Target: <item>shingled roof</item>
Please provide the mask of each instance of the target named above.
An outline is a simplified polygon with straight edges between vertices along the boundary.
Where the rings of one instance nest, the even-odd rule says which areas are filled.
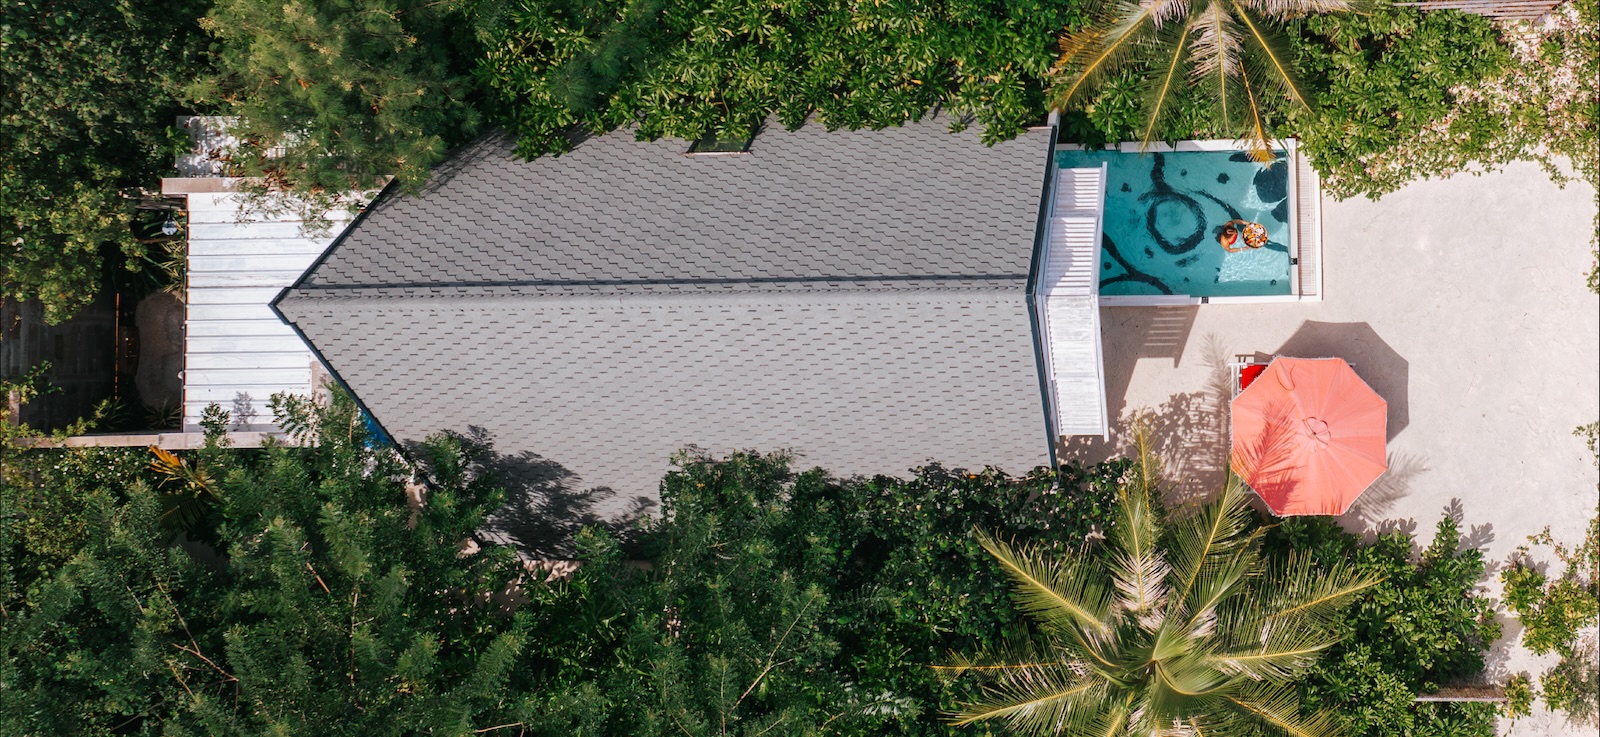
[[[803,462],[843,474],[897,473],[930,460],[973,467],[990,464],[1018,472],[1048,461],[1049,448],[1027,292],[1051,132],[1039,129],[990,148],[934,119],[881,131],[829,132],[816,125],[763,131],[741,155],[686,155],[683,141],[638,142],[627,130],[587,140],[563,156],[517,161],[508,137],[491,133],[451,158],[416,196],[384,194],[275,305],[391,434],[402,441],[473,424],[493,432],[501,453],[535,453],[577,473],[586,485],[608,486],[626,494],[652,494],[675,449],[793,449]]]

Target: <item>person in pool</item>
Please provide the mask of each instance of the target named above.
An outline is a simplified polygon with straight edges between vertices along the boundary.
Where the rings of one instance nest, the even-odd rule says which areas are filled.
[[[1234,253],[1263,247],[1267,243],[1268,239],[1265,226],[1258,223],[1236,219],[1228,222],[1221,227],[1218,237],[1219,244],[1229,253]],[[1234,247],[1242,237],[1243,245],[1239,247]]]

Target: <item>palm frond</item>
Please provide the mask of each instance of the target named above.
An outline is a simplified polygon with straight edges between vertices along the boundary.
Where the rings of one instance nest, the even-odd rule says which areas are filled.
[[[1313,665],[1322,652],[1338,642],[1338,636],[1332,632],[1310,628],[1286,626],[1270,619],[1261,634],[1262,646],[1250,650],[1216,653],[1205,657],[1207,665],[1231,676],[1243,676],[1255,681],[1292,679],[1302,674]]]
[[[1059,631],[1085,630],[1102,634],[1110,632],[1109,593],[1100,573],[1082,562],[1060,558],[1047,559],[1035,548],[1016,549],[979,531],[978,541],[999,563],[1013,583],[1014,596],[1020,609],[1048,629]]]
[[[1193,17],[1191,24],[1195,29],[1189,50],[1193,63],[1190,80],[1195,83],[1216,84],[1215,96],[1219,104],[1219,115],[1224,130],[1231,129],[1233,122],[1232,98],[1236,96],[1237,78],[1240,72],[1240,53],[1241,43],[1236,25],[1221,3],[1225,0],[1211,0],[1202,11]]]
[[[1211,628],[1204,621],[1218,617],[1217,607],[1232,597],[1248,582],[1260,559],[1258,542],[1265,533],[1264,529],[1258,528],[1248,534],[1243,544],[1229,557],[1216,563],[1215,568],[1199,577],[1184,603],[1190,629],[1197,629],[1209,636]]]
[[[1261,725],[1269,726],[1272,730],[1291,737],[1334,737],[1340,733],[1339,726],[1328,712],[1315,712],[1309,715],[1300,713],[1298,695],[1292,686],[1274,686],[1266,684],[1251,684],[1236,694],[1224,695],[1223,699],[1248,721]]]
[[[1118,594],[1118,606],[1134,615],[1142,626],[1153,632],[1163,623],[1167,596],[1166,579],[1170,569],[1163,557],[1152,547],[1136,554],[1130,551],[1121,551],[1112,554],[1110,563],[1113,585]]]
[[[1154,77],[1146,92],[1147,123],[1141,137],[1141,153],[1145,152],[1157,134],[1158,126],[1170,109],[1168,102],[1173,98],[1184,78],[1182,71],[1190,56],[1185,46],[1193,28],[1193,23],[1184,23],[1175,31],[1168,31],[1162,45],[1170,47],[1170,53],[1165,60],[1165,72],[1158,77]]]
[[[1265,120],[1265,113],[1258,90],[1252,83],[1251,74],[1240,74],[1240,88],[1244,104],[1240,107],[1245,117],[1245,128],[1239,141],[1254,163],[1267,164],[1276,159],[1272,138]]]
[[[1089,727],[1073,734],[1080,734],[1084,737],[1115,737],[1123,733],[1124,728],[1128,723],[1130,715],[1127,705],[1119,704],[1114,704],[1099,713]]]
[[[1170,525],[1173,531],[1167,550],[1172,572],[1171,581],[1172,595],[1191,604],[1191,611],[1197,613],[1205,607],[1194,607],[1191,597],[1202,577],[1236,577],[1242,574],[1238,553],[1241,547],[1249,545],[1254,538],[1248,534],[1252,519],[1247,493],[1242,483],[1235,480],[1226,484],[1217,498],[1201,507],[1193,514]]]
[[[1124,482],[1118,485],[1119,500],[1116,524],[1112,528],[1111,541],[1113,545],[1109,547],[1110,565],[1121,608],[1135,614],[1146,629],[1153,630],[1161,625],[1161,613],[1159,609],[1165,602],[1166,586],[1164,581],[1170,568],[1157,549],[1160,528],[1154,502],[1160,492],[1162,473],[1160,461],[1155,456],[1149,423],[1141,419],[1134,424],[1132,441],[1135,452],[1135,462]]]
[[[953,722],[957,726],[1001,719],[1013,731],[1025,734],[1050,735],[1078,732],[1094,724],[1102,709],[1100,681],[1081,677],[1066,670],[1050,671],[1019,671],[1001,682],[984,687],[984,696],[955,714]]]
[[[929,666],[940,675],[947,677],[956,677],[969,674],[987,678],[999,678],[1010,672],[1066,668],[1080,675],[1088,672],[1087,665],[1065,653],[1057,651],[1028,628],[1023,629],[1002,640],[997,648],[983,651],[971,656],[956,652],[948,653],[946,664]]]
[[[1065,81],[1054,86],[1050,94],[1053,109],[1062,110],[1089,88],[1093,82],[1118,65],[1125,56],[1137,48],[1146,26],[1152,19],[1156,4],[1118,2],[1108,5],[1107,11],[1099,18],[1092,20],[1086,31],[1065,35],[1060,42],[1061,54],[1052,69],[1053,74],[1067,77]]]
[[[1151,6],[1151,20],[1154,28],[1159,29],[1170,21],[1187,16],[1190,8],[1189,0],[1148,0]]]
[[[1232,8],[1242,30],[1246,44],[1268,74],[1258,76],[1257,89],[1268,85],[1280,88],[1281,92],[1292,102],[1308,109],[1311,105],[1309,97],[1299,85],[1291,60],[1291,56],[1280,34],[1265,24],[1252,17],[1251,13],[1237,0],[1227,0]]]
[[[1353,9],[1352,3],[1345,0],[1241,0],[1244,6],[1274,20],[1290,20],[1314,14],[1322,14],[1349,11]]]
[[[1150,690],[1145,700],[1145,709],[1161,723],[1170,724],[1192,710],[1196,702],[1206,701],[1209,696],[1228,683],[1230,679],[1217,671],[1202,660],[1193,658],[1180,658],[1155,664]]]
[[[1270,570],[1265,580],[1278,582],[1271,594],[1278,604],[1263,610],[1265,620],[1290,620],[1310,626],[1327,626],[1333,624],[1352,597],[1383,582],[1382,577],[1355,570],[1351,567],[1326,562],[1321,566],[1314,566],[1310,556],[1297,554],[1291,556],[1288,563]]]

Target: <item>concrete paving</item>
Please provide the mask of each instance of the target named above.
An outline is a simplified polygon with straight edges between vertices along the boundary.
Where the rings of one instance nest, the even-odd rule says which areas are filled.
[[[1483,548],[1492,570],[1484,587],[1497,596],[1496,569],[1520,545],[1547,526],[1558,539],[1578,542],[1598,506],[1595,458],[1572,433],[1576,426],[1600,419],[1600,299],[1585,289],[1597,193],[1581,181],[1558,189],[1537,166],[1527,163],[1492,174],[1419,182],[1379,200],[1323,201],[1324,302],[1318,303],[1202,306],[1191,308],[1106,308],[1102,310],[1109,413],[1119,419],[1110,440],[1075,438],[1063,442],[1065,456],[1094,461],[1121,451],[1130,417],[1147,412],[1180,496],[1207,494],[1222,479],[1227,445],[1228,359],[1246,353],[1344,357],[1389,404],[1390,471],[1340,520],[1348,529],[1368,535],[1397,527],[1415,532],[1419,546],[1429,544],[1441,515],[1456,514],[1468,543]],[[1506,636],[1491,652],[1491,671],[1498,676],[1525,670],[1538,673],[1543,662],[1514,644],[1520,628],[1502,613]],[[1538,715],[1501,729],[1515,735],[1593,734]]]

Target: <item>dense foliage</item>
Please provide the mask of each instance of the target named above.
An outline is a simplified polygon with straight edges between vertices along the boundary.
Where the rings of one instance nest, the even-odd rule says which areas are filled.
[[[1344,13],[1356,7],[1345,0],[1293,0],[1268,3],[1243,3],[1201,0],[1158,0],[1136,4],[1087,0],[1092,23],[1063,35],[1051,96],[1055,110],[1082,103],[1102,81],[1117,70],[1136,70],[1145,81],[1137,138],[1146,145],[1160,137],[1165,121],[1186,98],[1178,93],[1186,87],[1202,88],[1216,130],[1239,139],[1257,161],[1272,161],[1274,134],[1271,121],[1273,107],[1287,106],[1304,112],[1311,106],[1280,30],[1281,24],[1315,13]]]
[[[591,559],[570,578],[529,592],[546,602],[539,657],[525,659],[545,686],[518,717],[544,734],[715,734],[732,733],[947,734],[943,716],[968,688],[935,672],[954,649],[995,646],[1022,633],[1001,572],[987,565],[971,528],[998,529],[1064,553],[1109,522],[1115,481],[1124,464],[1064,471],[1057,489],[1054,474],[1039,472],[1017,480],[992,470],[974,474],[931,466],[909,479],[833,480],[816,471],[795,475],[782,455],[739,454],[721,461],[690,460],[663,481],[663,515],[644,532],[647,587],[625,572],[603,537],[586,537]],[[585,611],[581,627],[554,612]],[[607,646],[595,648],[596,631]]]
[[[195,82],[190,93],[235,118],[228,131],[241,142],[229,161],[235,175],[260,178],[260,191],[297,195],[316,211],[338,203],[340,197],[381,186],[391,175],[410,188],[419,185],[432,165],[443,158],[450,145],[467,139],[479,121],[466,72],[474,55],[468,21],[457,3],[422,0],[294,0],[290,2],[220,0],[201,23],[217,40],[217,73]]]
[[[1492,170],[1517,161],[1536,161],[1560,184],[1579,178],[1600,189],[1600,30],[1600,0],[1569,0],[1537,21],[1518,20],[1498,28],[1482,17],[1450,12],[1423,12],[1381,5],[1370,14],[1308,18],[1300,23],[1295,55],[1319,101],[1314,110],[1297,116],[1287,128],[1299,136],[1323,178],[1324,190],[1339,198],[1361,195],[1376,198],[1418,179]],[[1588,289],[1600,294],[1600,251],[1596,250],[1597,263],[1588,274]],[[1600,250],[1600,210],[1596,211],[1593,247]]]
[[[1323,177],[1323,188],[1337,196],[1385,194],[1421,173],[1414,170],[1387,175],[1369,169],[1368,161],[1398,157],[1421,163],[1406,144],[1449,113],[1456,98],[1453,89],[1491,77],[1509,66],[1509,59],[1490,20],[1480,16],[1453,12],[1427,12],[1381,4],[1368,13],[1308,17],[1295,23],[1295,58],[1318,102],[1315,109],[1297,114],[1291,127]],[[1462,142],[1452,141],[1445,148],[1463,148]]]
[[[580,570],[565,579],[513,564],[505,547],[459,552],[503,497],[494,484],[495,456],[476,438],[446,435],[410,451],[429,490],[421,507],[407,503],[408,471],[393,452],[375,444],[347,399],[325,412],[291,404],[286,421],[310,433],[309,446],[243,450],[215,446],[179,457],[87,449],[21,451],[7,467],[24,471],[6,486],[4,501],[4,669],[0,671],[0,722],[6,732],[324,733],[467,732],[508,724],[535,734],[678,734],[773,728],[772,732],[945,733],[941,712],[954,707],[961,688],[930,670],[953,649],[989,644],[1017,631],[1001,572],[980,565],[982,551],[968,533],[974,524],[1065,550],[1108,522],[1118,465],[1050,474],[1014,479],[994,471],[967,473],[929,466],[910,479],[831,480],[819,472],[793,474],[783,456],[738,455],[721,462],[692,458],[662,483],[663,513],[624,548],[601,528],[579,537]]]
[[[1379,575],[1354,570],[1346,559],[1323,560],[1313,567],[1308,552],[1294,551],[1278,560],[1263,559],[1249,489],[1235,477],[1210,501],[1176,515],[1161,515],[1159,467],[1140,435],[1141,454],[1119,488],[1116,524],[1103,547],[1050,557],[983,536],[985,547],[1009,575],[1018,606],[1039,628],[1040,635],[1011,643],[1004,651],[963,658],[959,669],[986,678],[984,697],[965,705],[956,723],[1001,722],[1013,732],[1047,737],[1063,734],[1146,735],[1179,734],[1240,735],[1277,734],[1311,737],[1344,733],[1332,710],[1302,707],[1294,686],[1317,661],[1318,654],[1339,642],[1343,608],[1351,598],[1379,584]]]
[[[5,0],[0,5],[0,177],[0,290],[10,298],[40,298],[50,322],[59,322],[90,301],[99,288],[107,250],[134,269],[146,250],[134,228],[140,191],[156,189],[185,139],[173,131],[174,116],[183,110],[183,88],[205,64],[205,36],[194,23],[210,0],[108,0],[65,4],[44,0]]]
[[[977,120],[988,142],[1009,138],[1045,117],[1041,81],[1055,58],[1055,33],[1084,19],[1077,3],[1034,0],[1024,2],[925,0],[897,0],[890,2],[711,0],[666,3],[653,0],[484,0],[478,17],[486,48],[477,75],[501,122],[519,138],[519,154],[531,156],[568,150],[572,128],[598,133],[635,124],[640,137],[742,138],[770,119],[795,128],[811,114],[830,128],[880,128],[923,116],[935,108]]]
[[[310,447],[239,452],[214,444],[182,461],[218,498],[191,528],[165,514],[169,496],[187,489],[155,490],[160,475],[132,472],[122,451],[30,451],[63,473],[37,473],[29,484],[7,484],[4,502],[6,579],[0,602],[5,620],[0,678],[0,730],[8,734],[176,734],[319,733],[375,734],[470,731],[477,716],[492,709],[521,640],[495,616],[489,597],[513,575],[508,551],[491,549],[463,557],[457,549],[502,497],[477,471],[482,458],[453,438],[441,435],[416,452],[430,487],[426,504],[413,509],[405,503],[406,470],[391,451],[367,445],[361,418],[347,399],[326,413],[292,406],[285,419],[322,439]],[[17,522],[52,516],[82,523],[43,538]],[[80,509],[43,508],[53,491],[82,504]],[[73,474],[110,460],[120,475]],[[31,486],[46,493],[23,495],[16,489]],[[56,486],[71,477],[79,486]]]
[[[1416,703],[1415,696],[1482,673],[1486,650],[1501,634],[1490,601],[1477,590],[1485,571],[1481,550],[1464,548],[1455,520],[1448,516],[1439,522],[1431,545],[1413,562],[1413,536],[1397,530],[1383,534],[1368,546],[1327,518],[1289,518],[1267,531],[1266,546],[1277,555],[1295,551],[1322,565],[1329,561],[1353,561],[1358,570],[1384,578],[1381,584],[1358,596],[1340,626],[1343,636],[1340,644],[1329,650],[1301,686],[1303,702],[1309,707],[1331,708],[1343,716],[1348,737],[1404,735],[1411,737],[1488,737],[1494,734],[1494,707],[1485,703]]]

